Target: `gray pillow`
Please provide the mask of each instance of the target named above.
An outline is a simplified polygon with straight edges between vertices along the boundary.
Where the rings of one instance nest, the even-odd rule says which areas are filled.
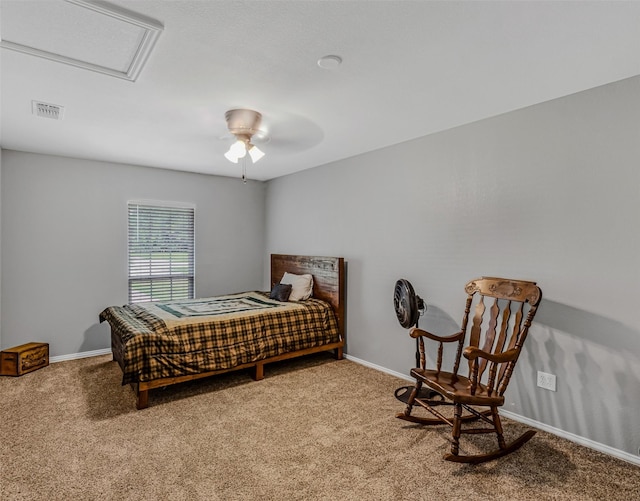
[[[279,283],[279,284],[274,285],[272,289],[270,294],[270,298],[282,302],[287,302],[291,293],[292,289],[292,284],[283,284]]]

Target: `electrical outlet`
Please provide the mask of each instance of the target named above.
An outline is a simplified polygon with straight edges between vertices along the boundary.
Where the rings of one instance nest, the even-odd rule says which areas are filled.
[[[538,371],[537,374],[537,386],[545,389],[550,390],[556,392],[556,377],[555,375]]]

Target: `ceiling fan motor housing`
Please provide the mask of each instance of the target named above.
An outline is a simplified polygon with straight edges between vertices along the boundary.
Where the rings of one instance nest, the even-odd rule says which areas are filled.
[[[262,114],[254,110],[244,109],[234,109],[226,112],[225,116],[228,128],[231,133],[237,136],[247,136],[250,138],[251,136],[260,132],[260,127],[262,119]]]

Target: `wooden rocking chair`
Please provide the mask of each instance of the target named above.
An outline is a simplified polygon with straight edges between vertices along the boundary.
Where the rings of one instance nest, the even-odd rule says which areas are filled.
[[[498,458],[516,450],[533,437],[536,432],[531,429],[509,444],[505,442],[498,410],[504,403],[504,394],[542,296],[541,290],[532,282],[486,277],[470,281],[464,288],[468,295],[460,332],[446,337],[442,337],[414,327],[410,331],[410,336],[419,340],[420,367],[411,370],[411,376],[415,377],[416,383],[409,397],[405,411],[396,416],[401,419],[422,424],[449,424],[452,428],[451,452],[444,456],[445,460],[475,464]],[[490,453],[474,455],[460,455],[459,450],[460,437],[462,433],[471,434],[496,433],[499,448]],[[424,338],[438,342],[436,370],[426,368]],[[452,372],[441,371],[445,343],[457,343],[457,350]],[[463,349],[467,333],[469,315],[473,301],[477,301],[474,317],[470,328],[468,346]],[[418,398],[423,384],[438,393],[437,398]],[[411,414],[415,405],[422,407],[431,413],[435,418],[419,417]],[[434,407],[447,405],[454,406],[453,419],[446,417]],[[468,360],[469,372],[467,377],[458,374],[462,355]],[[462,427],[463,422],[479,420],[489,423],[490,427]],[[489,313],[488,318],[483,318],[487,309]]]

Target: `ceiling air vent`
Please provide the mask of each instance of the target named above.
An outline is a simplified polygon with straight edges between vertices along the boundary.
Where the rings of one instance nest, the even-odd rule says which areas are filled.
[[[62,120],[64,113],[64,107],[62,106],[40,102],[32,101],[32,113],[37,116],[42,117],[49,118],[57,120]]]

